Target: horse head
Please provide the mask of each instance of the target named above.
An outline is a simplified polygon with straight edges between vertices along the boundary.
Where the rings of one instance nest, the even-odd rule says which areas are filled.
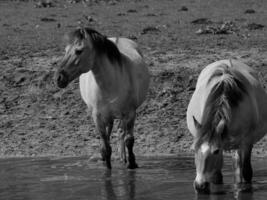
[[[91,38],[88,33],[88,31],[84,28],[79,28],[72,32],[68,33],[65,37],[67,44],[65,50],[65,54],[57,70],[55,80],[57,85],[61,88],[65,88],[70,82],[78,77],[83,73],[90,71],[94,64],[95,57],[95,53]]]
[[[217,126],[210,130],[205,130],[205,127],[203,126],[193,117],[194,122],[198,132],[202,132],[201,137],[196,139],[194,147],[195,155],[196,177],[194,181],[194,186],[195,190],[199,193],[209,193],[210,191],[209,187],[211,182],[217,184],[222,183],[222,179],[221,170],[223,162],[223,156],[222,141],[221,136],[224,129],[225,124],[224,119],[220,121]],[[210,132],[204,134],[203,131]],[[214,137],[204,137],[208,135]]]

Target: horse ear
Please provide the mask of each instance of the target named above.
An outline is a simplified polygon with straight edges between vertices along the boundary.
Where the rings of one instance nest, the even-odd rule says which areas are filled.
[[[199,130],[202,126],[196,119],[193,115],[193,118],[194,124],[197,130]]]
[[[221,119],[216,128],[216,133],[220,135],[221,134],[223,133],[225,126],[225,120],[222,119],[222,121]]]
[[[80,35],[81,33],[82,38],[86,39],[87,37],[87,32],[85,28],[82,27],[78,30],[80,30]]]

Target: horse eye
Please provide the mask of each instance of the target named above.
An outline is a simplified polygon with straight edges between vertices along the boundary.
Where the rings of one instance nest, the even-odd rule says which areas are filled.
[[[80,50],[76,49],[75,52],[76,55],[80,55],[82,52],[82,50]]]

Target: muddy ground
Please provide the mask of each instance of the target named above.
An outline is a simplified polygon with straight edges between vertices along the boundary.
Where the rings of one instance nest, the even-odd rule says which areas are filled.
[[[267,1],[263,0],[178,0],[136,0],[106,1],[102,0],[80,1],[50,1],[49,5],[38,3],[38,1],[7,1],[0,1],[0,144],[0,156],[97,156],[99,145],[99,137],[95,132],[91,117],[80,97],[77,80],[70,84],[68,88],[59,91],[53,82],[53,75],[64,48],[62,40],[64,33],[81,25],[91,27],[108,36],[122,36],[132,38],[140,45],[151,73],[152,79],[148,96],[146,101],[139,110],[135,128],[136,141],[134,151],[139,155],[153,155],[191,153],[192,138],[186,127],[186,109],[194,88],[197,77],[202,68],[211,62],[221,59],[236,58],[246,63],[258,71],[263,85],[267,85]],[[254,154],[260,156],[267,156],[267,141],[265,136],[254,148]],[[112,137],[113,156],[117,155],[118,136],[114,130]]]

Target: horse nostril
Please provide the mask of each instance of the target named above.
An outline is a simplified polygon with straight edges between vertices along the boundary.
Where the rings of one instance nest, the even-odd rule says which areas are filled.
[[[57,86],[61,88],[65,88],[68,84],[68,77],[65,73],[64,71],[61,71],[56,75],[55,79]]]
[[[200,184],[196,182],[194,182],[194,187],[197,192],[197,193],[202,194],[208,194],[210,193],[210,189],[209,186],[210,186],[208,182],[205,182]]]
[[[220,151],[218,150],[220,149],[215,149],[213,152],[214,155],[218,155]]]
[[[57,78],[57,82],[62,82],[64,78],[64,75],[60,73]]]

